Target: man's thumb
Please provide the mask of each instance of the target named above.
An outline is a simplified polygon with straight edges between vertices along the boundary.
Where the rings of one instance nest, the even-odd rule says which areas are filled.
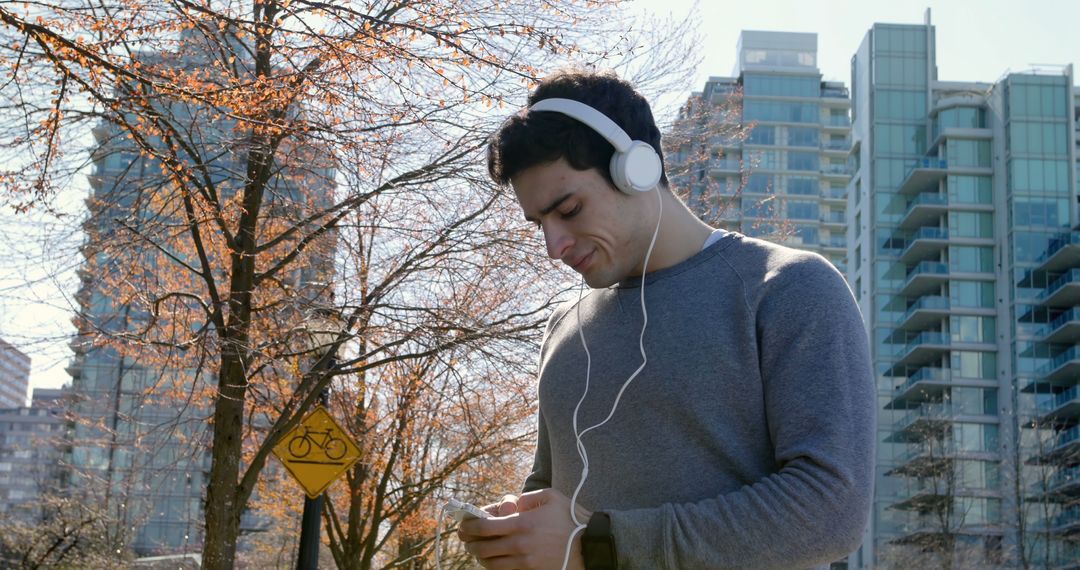
[[[547,503],[550,499],[549,495],[551,491],[547,489],[523,493],[518,499],[517,504],[517,511],[522,512],[535,509]]]

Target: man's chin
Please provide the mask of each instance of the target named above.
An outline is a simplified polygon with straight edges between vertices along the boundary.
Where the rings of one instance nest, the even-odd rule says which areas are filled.
[[[589,287],[595,289],[606,288],[611,286],[618,282],[618,279],[614,279],[610,275],[594,272],[593,272],[582,275],[585,282]]]

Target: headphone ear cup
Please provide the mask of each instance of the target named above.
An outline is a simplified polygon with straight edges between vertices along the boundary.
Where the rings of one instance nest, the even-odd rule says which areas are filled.
[[[662,172],[661,161],[655,151],[649,144],[642,141],[633,141],[631,146],[626,152],[615,152],[612,157],[609,168],[613,181],[618,189],[627,194],[632,194],[636,191],[643,192],[651,190],[659,183]]]

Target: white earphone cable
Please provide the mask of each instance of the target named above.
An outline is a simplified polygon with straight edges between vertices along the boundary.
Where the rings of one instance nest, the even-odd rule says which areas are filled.
[[[607,416],[600,422],[582,431],[578,432],[578,412],[588,393],[591,376],[591,356],[584,335],[580,312],[582,293],[585,284],[583,275],[576,310],[579,337],[586,354],[586,372],[585,389],[574,410],[572,422],[578,452],[582,462],[582,473],[578,484],[570,500],[570,514],[575,526],[569,537],[565,553],[562,569],[566,570],[575,537],[587,526],[587,520],[584,524],[577,516],[576,508],[577,500],[589,474],[589,464],[587,452],[581,438],[585,434],[604,425],[613,417],[623,394],[632,381],[637,377],[647,364],[647,357],[644,347],[644,336],[648,322],[648,316],[645,303],[645,283],[648,265],[658,234],[662,219],[663,207],[663,198],[658,187],[654,187],[659,203],[657,223],[644,259],[641,278],[640,297],[643,319],[643,323],[639,337],[639,348],[643,361],[624,383],[618,392]]]

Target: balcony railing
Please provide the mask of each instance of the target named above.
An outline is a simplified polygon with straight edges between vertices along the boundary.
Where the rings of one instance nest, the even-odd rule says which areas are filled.
[[[903,383],[896,387],[897,394],[902,394],[908,389],[919,382],[928,380],[947,381],[951,380],[951,370],[935,367],[923,367],[907,378]]]
[[[908,341],[904,350],[905,354],[909,353],[917,347],[921,345],[925,345],[929,344],[936,345],[949,345],[949,339],[944,333],[933,331],[925,331],[920,333]]]
[[[830,115],[824,124],[831,126],[847,127],[851,125],[851,119],[847,116],[836,116]]]
[[[1077,346],[1073,346],[1056,356],[1049,362],[1040,367],[1037,372],[1039,376],[1044,376],[1058,368],[1067,362],[1080,358],[1080,353]]]
[[[946,458],[956,454],[958,449],[954,442],[950,441],[945,441],[935,440],[931,447],[921,443],[912,446],[897,458],[897,464],[902,465],[908,463],[922,456],[931,456],[936,459]]]
[[[821,168],[821,172],[828,174],[843,175],[852,175],[852,168],[847,165],[823,165]]]
[[[708,168],[716,170],[739,171],[741,170],[741,161],[725,159],[710,159],[708,163]]]
[[[827,247],[834,248],[846,248],[847,244],[846,242],[846,238],[841,236],[831,236],[827,239],[821,241],[822,245]]]
[[[1058,435],[1054,442],[1053,449],[1061,448],[1062,447],[1080,439],[1080,425],[1074,426]]]
[[[904,429],[920,419],[940,420],[950,418],[953,414],[953,408],[951,404],[941,403],[935,403],[931,404],[922,404],[903,416],[894,426],[894,430],[897,431]]]
[[[838,224],[846,224],[846,212],[829,212],[827,213],[823,213],[820,217],[820,221],[825,223]]]
[[[821,192],[822,196],[829,199],[838,199],[842,200],[846,199],[847,193],[846,189],[833,188],[829,188]]]
[[[851,141],[826,141],[822,146],[827,150],[835,150],[846,151],[850,150],[851,146]]]
[[[917,311],[927,309],[946,310],[950,310],[950,299],[942,296],[922,296],[906,310],[901,321],[906,321],[911,315]]]
[[[949,237],[948,229],[935,227],[922,227],[908,235],[907,239],[909,248],[913,241],[925,239],[947,240]]]
[[[1080,269],[1071,269],[1054,281],[1043,291],[1038,295],[1037,300],[1041,301],[1047,298],[1053,294],[1059,289],[1069,284],[1076,282],[1080,282]]]
[[[1080,505],[1074,505],[1065,509],[1051,519],[1048,526],[1052,529],[1064,526],[1070,523],[1080,522]]]
[[[1080,482],[1080,465],[1061,469],[1046,481],[1045,490],[1052,490],[1067,484],[1075,482]]]
[[[1044,253],[1039,257],[1038,261],[1041,262],[1051,257],[1061,249],[1070,245],[1080,245],[1080,232],[1070,232],[1069,234],[1063,235],[1056,238],[1051,241],[1045,253]]]
[[[935,367],[922,367],[909,377],[907,383],[911,384],[925,380],[932,380],[947,381],[951,380],[951,369]]]
[[[1080,385],[1077,385],[1065,391],[1056,395],[1053,399],[1042,403],[1038,408],[1039,414],[1044,414],[1054,410],[1074,399],[1080,398]]]
[[[916,206],[925,205],[939,205],[941,206],[948,205],[948,196],[937,192],[922,192],[917,195],[907,203],[908,210]]]
[[[943,262],[923,261],[914,266],[907,274],[907,280],[917,275],[931,274],[936,275],[949,275],[949,269],[948,264]]]
[[[1042,327],[1036,332],[1036,336],[1041,337],[1045,337],[1062,326],[1066,323],[1075,320],[1080,321],[1080,308],[1075,307],[1066,311],[1047,324]]]
[[[948,169],[948,161],[944,159],[932,158],[923,158],[923,159],[916,161],[914,165],[908,170],[923,169]]]

